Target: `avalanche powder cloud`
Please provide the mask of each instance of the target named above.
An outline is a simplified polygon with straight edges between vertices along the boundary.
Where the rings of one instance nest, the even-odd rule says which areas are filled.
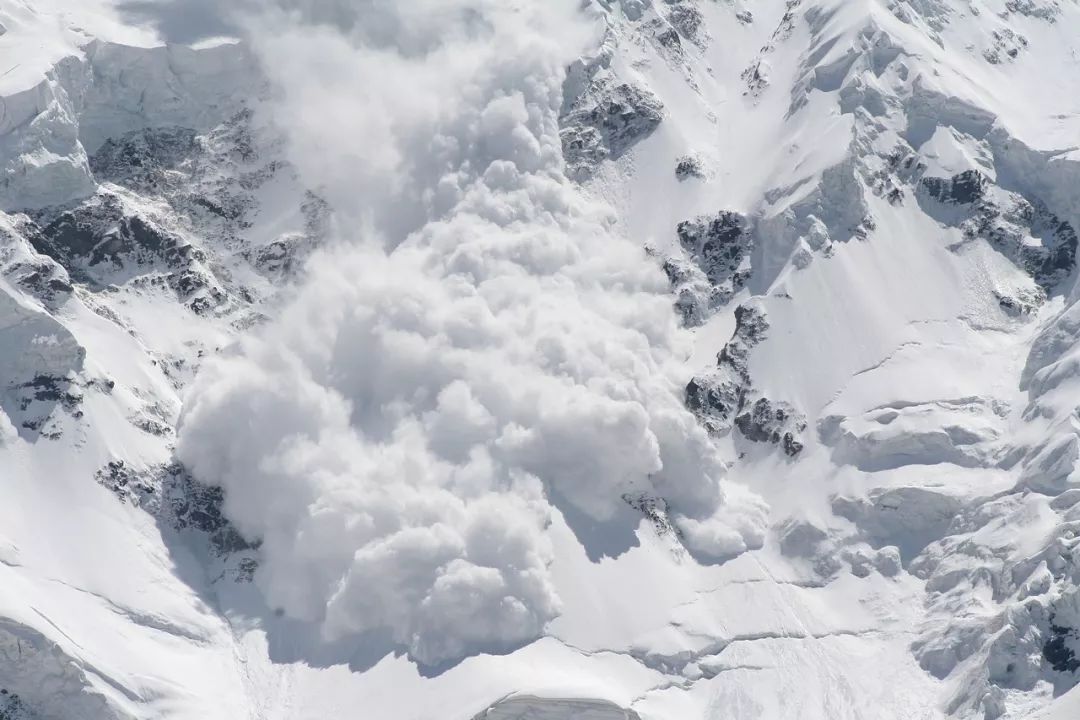
[[[765,510],[753,494],[721,482],[724,468],[714,446],[681,402],[685,345],[662,274],[643,251],[610,230],[610,213],[564,177],[557,123],[564,69],[587,44],[592,29],[575,0],[409,0],[400,2],[320,3],[262,16],[252,23],[253,43],[277,92],[272,112],[288,134],[294,162],[337,210],[339,242],[311,261],[304,287],[276,321],[203,369],[187,400],[176,452],[197,477],[226,490],[226,512],[244,534],[263,539],[263,561],[256,579],[270,604],[299,619],[319,624],[328,639],[385,629],[420,663],[439,663],[483,649],[508,648],[538,637],[560,608],[548,569],[553,556],[546,532],[554,507],[563,504],[600,521],[611,516],[631,491],[664,496],[688,545],[701,557],[726,558],[762,544]]]

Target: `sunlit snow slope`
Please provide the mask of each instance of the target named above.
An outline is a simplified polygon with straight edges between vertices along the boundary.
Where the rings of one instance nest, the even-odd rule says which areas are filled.
[[[1080,324],[1076,264],[1080,208],[1080,6],[1072,0],[291,0],[268,2],[0,0],[0,720],[309,720],[357,716],[370,720],[704,720],[1016,718],[1072,720],[1080,709]]]

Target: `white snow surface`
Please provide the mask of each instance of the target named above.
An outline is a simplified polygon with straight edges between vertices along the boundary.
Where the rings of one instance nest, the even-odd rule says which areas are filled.
[[[1073,718],[1080,709],[1080,469],[1080,320],[1074,256],[1080,217],[1080,6],[1070,0],[293,0],[220,8],[194,1],[0,1],[0,720],[315,718],[544,720]],[[219,11],[237,36],[175,45],[163,20]],[[673,263],[690,268],[697,325],[675,310]],[[680,246],[680,223],[701,218],[709,242]],[[717,383],[704,408],[691,402],[690,381]]]

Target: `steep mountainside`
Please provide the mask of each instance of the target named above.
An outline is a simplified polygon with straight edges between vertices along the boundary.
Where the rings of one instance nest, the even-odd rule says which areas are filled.
[[[219,17],[213,4],[0,0],[0,720],[315,718],[545,720],[1071,718],[1080,706],[1080,293],[1076,269],[1080,208],[1080,8],[1074,0],[520,0],[253,3]],[[167,42],[177,12],[237,36]]]

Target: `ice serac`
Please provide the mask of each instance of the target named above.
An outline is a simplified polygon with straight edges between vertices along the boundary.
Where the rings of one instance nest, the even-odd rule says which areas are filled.
[[[3,115],[0,121],[0,206],[4,211],[62,203],[92,192],[94,187],[85,150],[79,140],[77,117],[85,84],[86,65],[76,57],[69,57],[56,64],[39,83],[29,88],[4,96]]]
[[[0,284],[0,344],[5,349],[0,355],[0,409],[19,433],[32,438],[43,430],[55,407],[61,403],[77,404],[77,398],[69,392],[76,373],[82,369],[85,352],[68,329],[44,311],[21,301]]]
[[[201,49],[178,46],[135,47],[96,39],[74,46],[33,85],[5,95],[0,117],[0,209],[11,211],[34,209],[65,203],[92,194],[97,185],[88,159],[107,139],[143,128],[174,126],[203,130],[216,126],[237,111],[259,91],[257,72],[245,46],[232,42]]]
[[[240,110],[244,102],[253,100],[260,91],[260,78],[253,58],[244,44],[231,42],[195,49],[180,45],[172,45],[138,48],[95,40],[83,49],[92,79],[86,90],[79,119],[79,138],[88,153],[95,153],[105,141],[144,128],[175,126],[203,131],[215,127]]]
[[[5,671],[0,698],[0,713],[15,720],[84,715],[119,720],[126,720],[132,716],[117,713],[101,694],[84,692],[90,683],[84,672],[71,657],[65,655],[60,647],[32,628],[19,625],[9,620],[2,620],[0,624],[0,653]]]
[[[245,39],[167,46],[142,20],[187,4],[0,0],[0,720],[314,718],[360,708],[365,718],[685,720],[1071,720],[1080,715],[1080,291],[1076,262],[1080,216],[1079,5],[1067,0],[548,0],[277,4],[287,11],[241,17]]]
[[[581,699],[544,698],[532,696],[520,696],[501,700],[475,717],[473,720],[565,720],[572,717],[581,720],[640,720],[640,716],[631,710],[625,710],[611,703],[604,701]]]

